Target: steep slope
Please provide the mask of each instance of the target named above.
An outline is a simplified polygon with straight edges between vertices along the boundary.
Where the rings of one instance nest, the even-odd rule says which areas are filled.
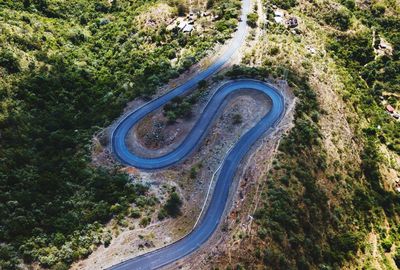
[[[184,1],[139,1],[113,0],[83,1],[39,0],[11,1],[7,0],[0,3],[0,181],[0,269],[16,269],[22,260],[27,264],[38,263],[38,267],[53,267],[64,270],[74,261],[86,257],[100,244],[108,245],[112,234],[104,229],[104,224],[114,217],[118,222],[127,215],[135,216],[143,212],[154,212],[160,201],[147,186],[132,183],[126,174],[120,172],[118,167],[108,169],[92,167],[90,153],[91,139],[94,133],[120,115],[127,101],[136,97],[153,95],[158,87],[186,70],[205,55],[217,43],[229,38],[237,23],[240,2],[211,1],[208,5],[204,0],[191,7],[200,14],[207,10],[208,16],[199,16],[192,34],[180,32],[176,21],[179,15],[181,19],[189,13],[189,5]]]
[[[264,176],[249,179],[259,184],[259,196],[249,192],[243,207],[235,219],[227,219],[229,237],[224,239],[212,253],[212,257],[219,255],[219,261],[205,259],[193,264],[200,266],[205,261],[214,267],[246,269],[397,269],[399,262],[399,196],[396,190],[400,170],[399,147],[400,122],[385,110],[388,103],[398,110],[399,106],[398,90],[400,39],[397,29],[400,21],[398,6],[394,1],[368,3],[347,1],[339,3],[332,1],[275,1],[264,4],[263,12],[270,23],[264,27],[265,32],[257,47],[243,59],[243,64],[254,68],[237,67],[234,74],[257,74],[264,76],[287,78],[298,99],[294,127],[280,143],[278,152],[272,163],[256,162],[257,170],[262,171],[271,167]],[[283,8],[284,18],[296,17],[299,25],[292,29],[274,22],[274,10]],[[257,197],[261,200],[255,212],[251,205],[257,202]]]

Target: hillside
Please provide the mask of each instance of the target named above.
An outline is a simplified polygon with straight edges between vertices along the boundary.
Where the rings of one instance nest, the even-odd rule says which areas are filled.
[[[176,77],[204,56],[209,49],[228,38],[235,27],[240,3],[234,1],[225,4],[221,1],[198,2],[198,9],[220,17],[212,21],[210,15],[196,24],[198,34],[185,34],[174,27],[178,16],[188,14],[188,5],[181,1],[90,1],[28,0],[24,1],[0,1],[0,108],[0,176],[0,249],[0,269],[14,269],[22,261],[56,269],[65,269],[74,261],[87,256],[100,244],[107,244],[112,234],[102,226],[114,217],[154,210],[159,201],[149,190],[148,186],[131,183],[126,174],[120,172],[117,167],[109,169],[91,166],[90,148],[93,135],[120,115],[125,104],[136,97],[151,97],[159,86]],[[140,209],[131,209],[132,202]],[[167,31],[168,24],[174,26]]]
[[[166,84],[174,86],[204,67],[215,57],[213,48],[220,48],[235,32],[239,19],[241,2],[237,0],[182,1],[178,0],[98,0],[94,1],[30,0],[18,1],[0,1],[0,248],[0,269],[95,269],[108,264],[116,253],[125,259],[175,241],[190,231],[200,213],[209,183],[230,148],[271,106],[268,100],[246,93],[233,97],[216,121],[199,149],[184,163],[161,172],[149,173],[123,166],[109,153],[110,127],[126,111],[138,107],[169,89]],[[243,166],[243,173],[238,173],[232,203],[212,240],[198,252],[181,261],[183,269],[400,269],[400,57],[400,0],[259,0],[254,2],[247,23],[251,32],[242,51],[234,55],[241,61],[206,81],[202,81],[193,93],[174,100],[142,121],[131,135],[131,146],[150,156],[168,151],[180,143],[199,117],[206,102],[221,84],[231,79],[252,78],[283,86],[289,106],[286,120],[272,137],[258,145]]]
[[[400,123],[387,109],[388,103],[399,111],[399,69],[400,65],[399,6],[395,1],[358,2],[350,1],[274,1],[263,3],[263,12],[269,22],[259,21],[265,32],[253,50],[243,59],[242,68],[238,68],[238,73],[287,77],[290,86],[298,98],[294,126],[290,133],[281,140],[275,159],[269,162],[271,169],[256,179],[261,190],[255,195],[250,193],[247,204],[253,205],[259,198],[260,206],[256,209],[246,205],[236,221],[228,221],[231,237],[224,242],[219,262],[207,262],[221,269],[343,269],[396,269],[400,267],[399,218],[399,197],[397,189],[400,175],[399,141]],[[274,11],[282,9],[285,19],[296,17],[299,25],[293,29],[274,22]],[[248,223],[248,215],[255,217],[250,229],[239,225],[240,221]],[[247,70],[244,66],[252,66],[254,70]],[[266,167],[260,161],[259,168]]]

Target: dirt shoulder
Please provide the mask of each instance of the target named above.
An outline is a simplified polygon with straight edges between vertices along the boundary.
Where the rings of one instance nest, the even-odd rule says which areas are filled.
[[[295,104],[295,98],[289,89],[283,89],[282,92],[285,98],[286,114],[276,128],[270,131],[249,150],[249,154],[238,170],[231,191],[224,217],[217,230],[211,238],[196,252],[168,266],[164,269],[210,269],[210,265],[220,264],[222,259],[224,264],[229,263],[231,259],[231,255],[240,250],[241,254],[250,247],[241,245],[241,240],[243,236],[252,238],[252,216],[257,208],[260,198],[262,189],[266,183],[262,181],[264,175],[269,171],[273,158],[276,153],[279,142],[283,135],[289,132],[293,125],[293,120]],[[214,261],[218,258],[218,262]]]
[[[243,90],[233,95],[226,101],[225,107],[215,119],[208,133],[197,150],[182,163],[162,171],[152,172],[143,172],[131,167],[122,168],[136,181],[149,184],[153,192],[162,204],[166,199],[166,191],[171,187],[175,187],[183,200],[182,215],[175,219],[158,220],[157,211],[145,214],[150,220],[150,224],[146,226],[140,226],[140,220],[126,216],[123,227],[114,220],[109,223],[107,227],[113,234],[113,239],[108,247],[100,246],[86,259],[73,265],[71,269],[104,269],[125,260],[174,242],[188,233],[192,228],[199,215],[207,194],[212,176],[225,157],[231,146],[265,114],[271,108],[270,100],[252,91]],[[185,265],[185,269],[191,267],[198,269],[207,268],[209,258],[232,240],[226,230],[234,230],[252,221],[248,219],[258,201],[260,186],[258,175],[268,170],[270,157],[274,155],[279,139],[291,126],[294,101],[293,95],[287,90],[282,90],[286,100],[287,113],[282,122],[269,134],[249,151],[250,155],[238,170],[226,212],[226,217],[215,235],[199,251],[177,262],[178,265]],[[206,97],[193,107],[193,117],[170,126],[168,131],[171,136],[170,142],[160,149],[148,149],[138,141],[137,130],[133,129],[131,135],[128,139],[128,143],[135,152],[145,156],[157,156],[170,151],[180,144],[196,121],[201,113],[208,99],[224,81],[213,82],[209,81],[208,93]],[[113,166],[117,162],[112,158],[109,142],[110,132],[118,121],[95,137],[93,150],[93,164],[103,166]],[[206,67],[222,53],[226,50],[227,45],[216,47],[207,58],[198,63],[187,72],[161,89],[157,97],[187,80]],[[248,40],[244,47],[225,67],[238,63],[244,54],[249,51],[256,42],[254,38]],[[153,121],[162,119],[162,111],[155,112],[139,125],[152,124]],[[125,115],[135,108],[144,104],[145,100],[135,100],[129,104],[125,110]],[[241,122],[235,124],[233,119],[238,113],[241,117]],[[177,264],[173,264],[168,268],[174,268]],[[211,194],[214,186],[211,182]],[[261,35],[257,34],[256,39]]]
[[[71,269],[92,269],[95,265],[97,270],[105,268],[132,257],[166,245],[173,242],[187,234],[192,228],[201,210],[213,174],[225,157],[230,147],[235,144],[242,134],[247,131],[269,111],[271,104],[267,97],[253,91],[242,90],[226,101],[226,105],[222,112],[218,115],[208,134],[204,139],[198,150],[182,163],[169,169],[157,172],[142,172],[135,170],[130,171],[137,181],[150,183],[161,200],[165,200],[162,189],[163,185],[176,186],[184,202],[182,211],[183,215],[175,219],[168,219],[161,222],[157,220],[157,211],[151,215],[151,224],[143,229],[138,225],[139,221],[128,217],[126,219],[127,227],[115,229],[115,224],[110,223],[108,227],[113,231],[114,237],[109,247],[100,247],[85,260],[76,265]],[[233,118],[235,114],[240,114],[242,118],[241,123],[234,123]],[[195,176],[191,173],[192,167],[196,171]]]

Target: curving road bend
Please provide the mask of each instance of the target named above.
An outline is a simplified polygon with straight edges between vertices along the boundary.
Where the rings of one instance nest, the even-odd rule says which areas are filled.
[[[173,165],[185,159],[201,142],[218,111],[221,110],[225,99],[234,92],[243,89],[258,91],[268,96],[272,101],[271,109],[256,125],[243,135],[227,155],[224,160],[208,207],[201,220],[193,230],[186,236],[174,243],[159,249],[125,261],[109,268],[113,270],[139,270],[158,269],[182,258],[195,251],[210,238],[218,226],[223,216],[228,199],[231,185],[238,167],[254,143],[261,137],[272,130],[284,115],[285,108],[283,96],[274,88],[260,81],[248,79],[243,79],[229,82],[220,87],[211,98],[192,130],[178,148],[165,155],[154,158],[146,158],[138,156],[128,150],[125,140],[130,129],[148,114],[162,106],[176,96],[181,95],[195,87],[199,81],[205,79],[219,70],[239,48],[244,42],[247,31],[246,20],[250,5],[250,0],[243,0],[242,20],[228,51],[210,67],[179,87],[133,111],[118,123],[112,134],[112,148],[114,153],[122,163],[143,169],[151,170],[163,168]]]

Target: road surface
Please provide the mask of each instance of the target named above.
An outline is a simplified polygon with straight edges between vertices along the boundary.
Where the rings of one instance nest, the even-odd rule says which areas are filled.
[[[181,144],[174,150],[162,156],[154,158],[147,158],[138,156],[128,150],[126,143],[126,137],[130,129],[148,114],[164,105],[173,98],[183,94],[197,86],[198,82],[217,72],[243,44],[247,33],[246,18],[250,8],[250,0],[243,0],[242,19],[227,51],[208,68],[185,83],[162,96],[153,100],[129,114],[118,123],[112,134],[112,146],[113,152],[123,164],[129,165],[138,168],[149,170],[161,169],[175,164],[183,160],[199,145],[206,134],[214,118],[222,108],[223,101],[234,92],[243,89],[249,89],[260,92],[268,96],[272,101],[271,109],[253,128],[243,135],[227,155],[224,160],[208,207],[199,223],[190,233],[178,241],[162,248],[130,259],[111,267],[112,270],[139,270],[158,269],[182,258],[195,251],[210,238],[218,226],[223,216],[227,203],[231,185],[238,167],[254,143],[261,137],[272,130],[284,115],[284,97],[274,88],[260,81],[249,79],[242,79],[229,82],[220,87],[211,98],[192,130]]]

